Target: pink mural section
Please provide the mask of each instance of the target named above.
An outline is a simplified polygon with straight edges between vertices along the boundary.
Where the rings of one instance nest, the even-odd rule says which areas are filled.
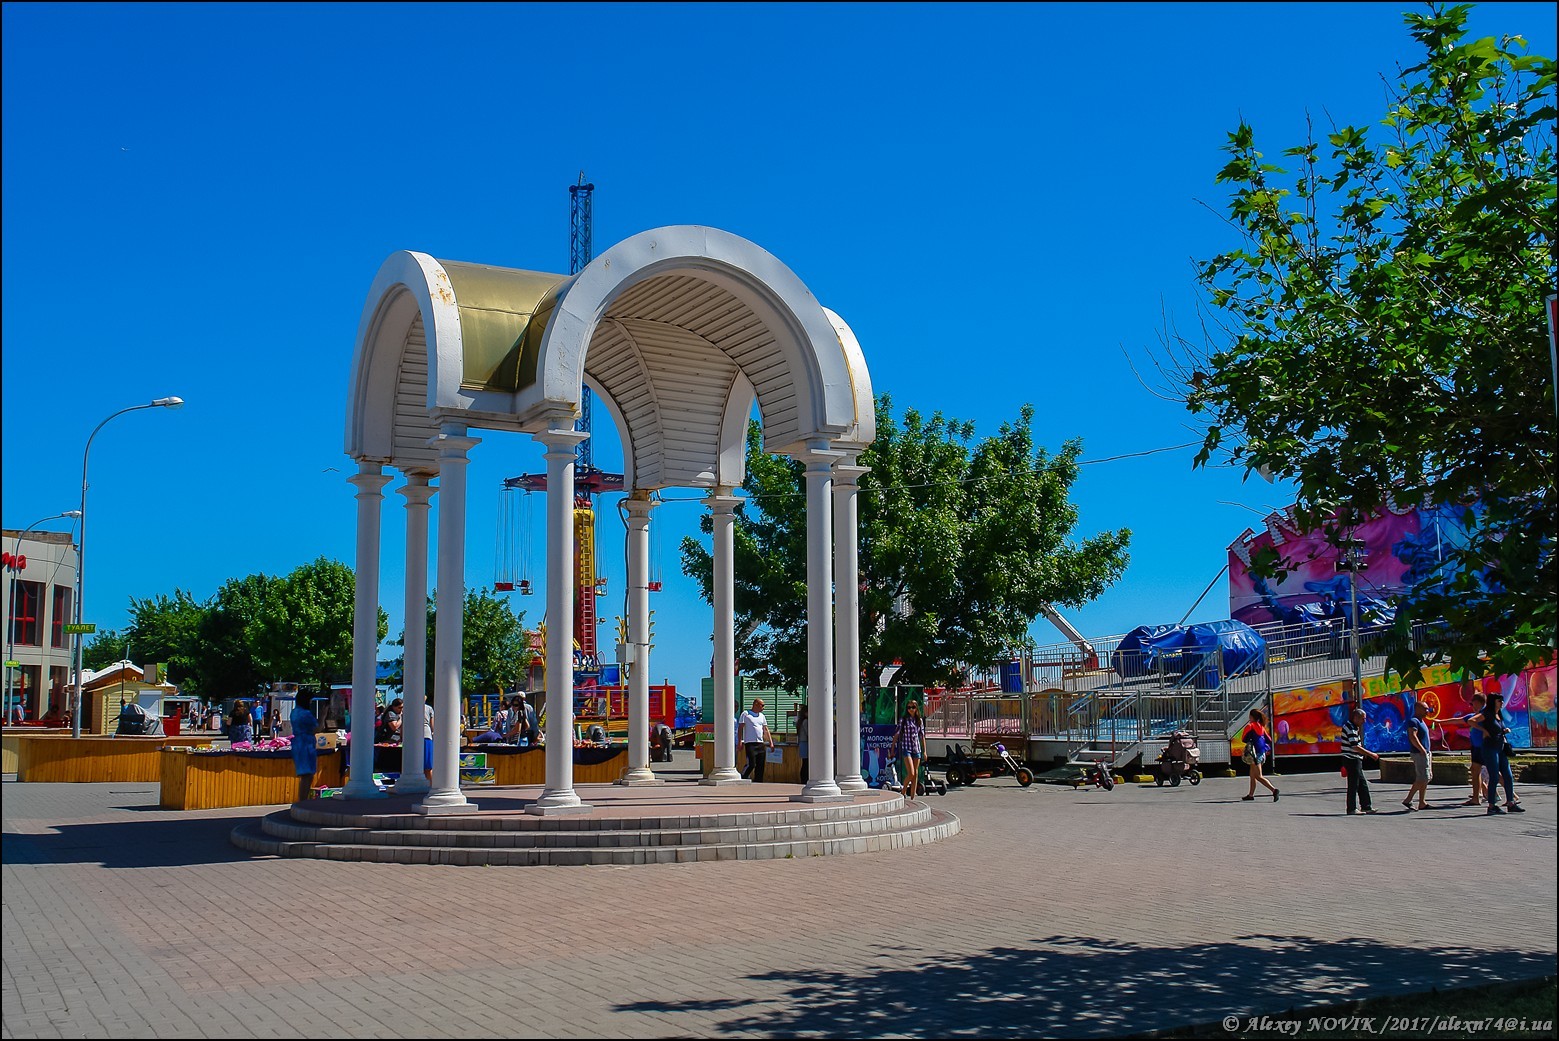
[[[1466,727],[1455,718],[1473,710],[1464,700],[1458,676],[1442,665],[1428,670],[1420,687],[1404,689],[1396,677],[1369,676],[1364,679],[1365,745],[1376,752],[1405,752],[1408,748],[1405,724],[1420,702],[1428,704],[1433,748],[1459,750],[1468,748]],[[1278,755],[1338,755],[1347,681],[1341,680],[1273,693]],[[1486,693],[1497,690],[1504,694],[1513,745],[1518,748],[1554,748],[1556,743],[1556,666],[1553,662],[1517,674],[1487,677],[1474,682],[1475,689]]]
[[[1295,622],[1304,617],[1333,617],[1344,612],[1349,595],[1347,574],[1337,572],[1338,548],[1328,543],[1324,530],[1302,531],[1295,520],[1295,506],[1268,515],[1263,531],[1246,530],[1229,548],[1230,618],[1253,625],[1276,621]],[[1364,563],[1357,576],[1360,599],[1393,602],[1415,584],[1435,582],[1448,550],[1467,541],[1461,519],[1464,508],[1452,506],[1383,511],[1354,530],[1351,536],[1365,542]],[[1269,548],[1275,549],[1289,571],[1281,577],[1265,579],[1250,572],[1251,560]]]

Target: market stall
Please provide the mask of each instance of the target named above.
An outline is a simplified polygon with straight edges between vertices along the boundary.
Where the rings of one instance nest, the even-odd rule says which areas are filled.
[[[162,751],[160,761],[160,808],[188,810],[240,806],[287,804],[297,800],[298,782],[291,752],[279,750],[226,750],[169,748]],[[310,788],[336,788],[342,784],[342,757],[335,749],[319,750],[317,770],[311,782]]]
[[[210,746],[213,739],[209,737],[127,736],[84,736],[76,738],[66,734],[17,734],[17,782],[47,783],[155,782],[161,777],[161,750],[168,745]]]

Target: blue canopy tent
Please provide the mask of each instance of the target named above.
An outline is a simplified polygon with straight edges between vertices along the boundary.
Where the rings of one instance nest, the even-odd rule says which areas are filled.
[[[1160,672],[1185,679],[1200,668],[1205,668],[1211,655],[1218,653],[1217,665],[1223,677],[1258,673],[1267,667],[1267,649],[1265,639],[1248,625],[1231,619],[1185,625],[1140,626],[1126,635],[1111,656],[1111,668],[1125,679]]]

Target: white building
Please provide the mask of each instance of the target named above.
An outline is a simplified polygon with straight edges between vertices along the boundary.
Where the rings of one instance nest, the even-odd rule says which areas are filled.
[[[6,609],[5,660],[18,662],[20,666],[5,669],[5,719],[13,719],[16,704],[24,705],[27,719],[36,719],[50,712],[67,710],[73,660],[74,638],[65,632],[65,625],[74,621],[74,600],[79,556],[71,535],[64,532],[3,530],[4,551],[12,558],[25,557],[25,564],[15,572],[10,565],[0,570],[4,578],[0,591]]]

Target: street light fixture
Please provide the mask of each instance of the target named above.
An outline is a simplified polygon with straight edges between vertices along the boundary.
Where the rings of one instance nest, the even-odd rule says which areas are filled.
[[[84,645],[84,635],[81,631],[83,615],[85,511],[88,484],[87,471],[91,445],[97,434],[110,421],[129,412],[152,408],[178,409],[184,405],[183,399],[176,396],[156,398],[150,402],[121,409],[100,422],[89,437],[83,455],[78,554],[76,601],[75,685],[72,706],[72,737],[81,737],[81,718],[84,701],[82,660]]]
[[[9,698],[12,688],[12,661],[14,656],[15,636],[15,594],[18,575],[21,569],[17,568],[13,574],[9,587],[7,622],[7,639],[4,670],[5,683],[4,688],[7,697],[6,710],[10,709]],[[55,519],[81,517],[81,512],[74,510],[59,513],[36,521],[21,532],[17,538],[14,556],[21,557],[21,545],[26,535],[36,529],[42,524]]]

